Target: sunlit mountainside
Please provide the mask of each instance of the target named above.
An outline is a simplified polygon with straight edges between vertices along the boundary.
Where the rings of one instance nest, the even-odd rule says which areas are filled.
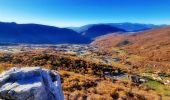
[[[125,50],[123,51],[127,53],[127,58],[129,58],[128,55],[136,55],[140,60],[140,58],[146,61],[146,62],[141,62],[143,65],[140,67],[145,67],[147,68],[152,67],[151,66],[156,68],[155,70],[163,70],[167,72],[169,71],[169,64],[170,58],[169,60],[170,52],[169,54],[170,40],[169,42],[170,38],[169,27],[162,27],[164,28],[160,28],[146,31],[128,35],[117,35],[111,34],[107,36],[101,37],[95,40],[92,44],[100,48],[101,48],[101,50],[113,52],[115,48]],[[147,62],[150,62],[150,64],[147,64]],[[149,69],[150,70],[153,68]],[[152,69],[154,70],[154,68]]]

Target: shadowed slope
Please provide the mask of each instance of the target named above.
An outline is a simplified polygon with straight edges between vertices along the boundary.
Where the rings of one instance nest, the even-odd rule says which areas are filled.
[[[76,32],[72,30],[64,28],[59,28],[51,26],[42,25],[36,24],[25,24],[7,23],[2,23],[1,21],[0,26],[0,42],[4,42],[21,43],[47,43],[45,44],[52,43],[89,43],[90,40],[86,38],[85,38]]]

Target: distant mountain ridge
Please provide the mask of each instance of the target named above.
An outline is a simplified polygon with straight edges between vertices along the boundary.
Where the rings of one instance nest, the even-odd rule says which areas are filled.
[[[37,24],[24,24],[10,23],[0,22],[0,43],[19,43],[38,44],[67,44],[65,43],[72,44],[88,44],[94,40],[92,39],[94,39],[100,36],[106,35],[110,33],[114,33],[117,34],[122,33],[126,34],[126,32],[133,32],[146,30],[162,27],[162,25],[143,24],[127,23],[118,23],[98,24],[91,24],[80,27],[76,27],[62,28],[52,26]]]
[[[48,44],[68,43],[77,44],[81,43],[82,44],[91,42],[89,41],[91,40],[84,37],[76,32],[70,29],[54,27],[53,26],[49,26],[37,24],[22,24],[10,23],[6,23],[0,22],[0,42],[3,43],[35,43],[39,44],[43,43],[47,44],[50,43]]]
[[[114,27],[110,25],[109,25],[99,24],[101,25],[96,25],[89,27],[86,31],[82,32],[82,35],[88,38],[93,39],[100,36],[105,35],[109,33],[120,32],[127,32],[125,30],[115,27]]]
[[[110,26],[122,29],[128,32],[135,32],[147,30],[157,28],[164,26],[167,26],[165,25],[160,25],[148,24],[134,23],[130,23],[126,22],[124,23],[103,23],[99,24],[101,23],[97,24],[90,24],[79,27],[69,27],[69,29],[71,29],[79,33],[82,33],[90,28],[90,27],[98,25],[110,25]]]
[[[104,35],[106,35],[110,33],[120,32],[123,33],[121,32],[126,32],[126,30],[116,27],[112,26],[113,25],[103,24],[88,24],[90,25],[86,25],[81,27],[72,27],[68,28],[71,29],[88,38],[92,40],[96,38],[97,37]]]

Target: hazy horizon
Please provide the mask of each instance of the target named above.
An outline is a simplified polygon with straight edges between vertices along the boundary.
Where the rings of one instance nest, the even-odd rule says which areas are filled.
[[[105,23],[107,22],[93,23],[89,23],[75,26],[66,26],[54,25],[50,24],[38,23],[30,22],[26,23],[12,22],[8,22],[0,21],[0,22],[5,23],[10,23],[23,24],[36,24],[50,26],[59,27],[63,28],[72,27],[81,27],[86,25],[97,24],[112,24],[110,23],[117,24],[125,23],[138,24],[145,24],[150,25],[148,24],[153,25],[170,25],[170,24],[158,24],[148,23],[144,23],[130,22],[111,22]]]
[[[74,26],[72,27],[82,26],[87,24],[106,23],[116,23],[129,22],[134,23],[155,24],[170,24],[170,14],[168,13],[170,9],[169,4],[170,6],[170,1],[168,0],[125,0],[91,0],[47,0],[31,0],[27,1],[23,0],[5,0],[0,2],[0,21],[5,22],[29,23],[33,23],[63,27],[67,27]]]

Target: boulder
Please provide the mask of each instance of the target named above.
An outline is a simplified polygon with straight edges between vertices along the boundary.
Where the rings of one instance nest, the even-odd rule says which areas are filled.
[[[135,83],[140,83],[140,76],[138,75],[131,75],[131,81]]]
[[[64,98],[61,86],[60,77],[56,72],[43,69],[42,69],[39,67],[27,67],[23,68],[12,68],[11,70],[3,72],[0,76],[0,97],[1,99],[20,100],[64,100]]]
[[[142,77],[138,75],[131,75],[130,78],[131,81],[135,83],[140,84],[145,83],[147,81],[147,77]]]

